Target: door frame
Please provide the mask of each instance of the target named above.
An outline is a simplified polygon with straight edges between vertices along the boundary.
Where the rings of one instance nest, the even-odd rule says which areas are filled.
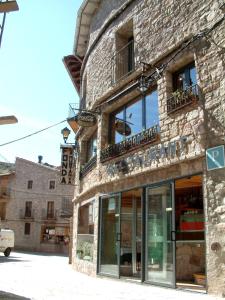
[[[176,180],[172,179],[171,180],[167,180],[162,182],[152,184],[145,187],[145,191],[144,220],[143,227],[145,227],[144,238],[145,241],[143,257],[144,257],[143,264],[144,265],[143,272],[143,281],[144,281],[153,285],[175,288],[176,288],[176,243],[175,222],[175,181]],[[146,257],[148,252],[147,245],[148,238],[147,236],[148,232],[147,227],[148,221],[148,210],[147,191],[150,189],[158,188],[162,186],[167,186],[165,185],[170,185],[171,197],[172,210],[171,223],[171,240],[173,247],[173,251],[172,255],[173,261],[172,280],[171,284],[156,282],[149,280],[147,280],[147,259]]]
[[[120,278],[120,248],[121,240],[120,242],[121,232],[121,192],[117,192],[119,193],[115,193],[102,196],[99,197],[99,206],[98,213],[99,217],[98,228],[98,245],[97,266],[97,274],[107,276],[109,277]],[[102,202],[105,198],[106,199],[114,197],[117,197],[117,195],[119,200],[118,207],[118,212],[119,216],[118,225],[119,232],[116,232],[116,245],[117,259],[118,273],[117,275],[101,272],[101,268],[100,270],[101,264],[101,256],[102,236],[102,230],[101,232],[102,224]]]

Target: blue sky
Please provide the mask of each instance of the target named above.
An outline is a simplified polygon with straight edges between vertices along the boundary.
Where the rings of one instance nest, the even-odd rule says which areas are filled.
[[[75,30],[77,11],[82,2],[81,0],[66,0],[62,1],[50,0],[33,0],[29,1],[25,0],[17,0],[19,7],[19,11],[7,14],[0,55],[0,116],[12,115],[13,113],[18,119],[18,123],[9,125],[0,125],[0,144],[19,138],[61,121],[67,118],[69,103],[78,102],[78,96],[66,70],[62,61],[63,56],[72,54]],[[15,157],[19,157],[36,162],[38,155],[43,155],[43,162],[47,162],[54,165],[60,165],[60,143],[62,143],[61,129],[69,125],[66,122],[62,124],[34,136],[9,145],[0,147],[0,161],[6,160],[11,162],[15,162]],[[75,138],[72,132],[70,142]]]

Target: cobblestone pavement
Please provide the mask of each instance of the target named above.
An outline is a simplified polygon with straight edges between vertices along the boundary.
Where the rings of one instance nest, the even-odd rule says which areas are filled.
[[[68,258],[63,256],[59,256],[39,254],[12,252],[9,258],[0,255],[0,299],[11,300],[11,299],[56,300],[90,300],[88,299],[108,300],[174,300],[182,298],[182,300],[211,300],[222,299],[203,294],[158,287],[142,284],[138,284],[105,278],[94,278],[74,271],[68,263]]]

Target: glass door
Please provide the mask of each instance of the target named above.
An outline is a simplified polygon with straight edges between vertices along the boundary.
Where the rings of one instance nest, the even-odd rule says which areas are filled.
[[[173,183],[168,183],[155,187],[147,188],[146,193],[146,281],[156,284],[175,287],[175,253],[174,208]]]
[[[120,249],[120,241],[121,237],[120,230],[120,204],[121,200],[120,194],[116,194],[111,196],[100,198],[100,233],[99,256],[99,273],[112,276],[119,277]]]

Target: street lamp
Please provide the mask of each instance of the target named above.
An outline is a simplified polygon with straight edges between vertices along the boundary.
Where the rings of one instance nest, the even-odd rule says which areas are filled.
[[[139,80],[139,88],[140,92],[144,94],[147,90],[149,86],[148,81],[148,80],[147,76],[146,76],[142,74]]]
[[[17,2],[18,1],[8,1],[8,0],[5,2],[0,2],[0,13],[6,13],[14,11],[18,11],[19,9]]]
[[[71,131],[66,127],[62,129],[61,132],[62,133],[65,144],[66,144]]]
[[[18,122],[17,118],[13,115],[9,116],[6,116],[0,117],[0,125],[11,124],[17,123]]]
[[[17,2],[18,1],[9,1],[7,0],[3,2],[0,0],[0,14],[4,14],[3,15],[0,26],[0,48],[1,46],[2,40],[4,29],[6,17],[6,14],[10,12],[16,11],[20,10],[19,9]]]

